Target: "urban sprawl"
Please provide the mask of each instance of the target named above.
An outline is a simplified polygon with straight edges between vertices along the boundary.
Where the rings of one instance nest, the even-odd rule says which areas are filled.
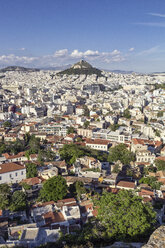
[[[95,219],[101,221],[103,204],[98,205],[108,194],[112,197],[123,195],[123,197],[137,197],[143,206],[148,206],[152,209],[155,222],[149,223],[156,228],[165,223],[165,74],[161,73],[150,74],[102,72],[101,76],[96,74],[64,74],[51,70],[23,70],[19,68],[0,71],[0,244],[18,246],[35,247],[49,243],[61,243],[61,247],[67,245],[78,233],[82,235],[84,228],[92,223],[97,226]],[[86,62],[81,61],[73,66],[72,70],[91,68]],[[92,238],[85,240],[91,243],[85,247],[92,247]],[[129,235],[131,242],[133,235],[130,231]],[[109,233],[109,241],[113,232]]]

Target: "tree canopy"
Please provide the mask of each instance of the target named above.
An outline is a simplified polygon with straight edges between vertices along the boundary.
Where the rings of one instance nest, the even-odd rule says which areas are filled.
[[[26,166],[26,177],[29,178],[36,177],[37,175],[37,168],[36,164],[32,163],[28,163]]]
[[[83,125],[84,128],[87,129],[90,123],[89,121],[85,121]]]
[[[128,164],[130,164],[131,161],[135,161],[135,157],[134,153],[130,152],[127,148],[125,144],[120,144],[114,147],[111,147],[109,151],[108,161],[111,162],[115,162],[119,160],[125,165]]]
[[[123,114],[123,118],[124,117],[128,119],[132,118],[131,117],[131,115],[129,109],[125,109]]]
[[[12,125],[10,121],[5,121],[3,124],[4,128],[10,128]]]
[[[25,193],[24,193],[21,191],[15,191],[12,196],[11,198],[11,202],[10,207],[9,207],[11,211],[17,211],[26,209],[26,197]]]
[[[156,221],[156,215],[153,209],[149,203],[147,204],[142,202],[141,198],[135,195],[131,191],[121,190],[118,194],[108,193],[109,192],[104,192],[100,199],[96,201],[98,208],[98,219],[105,230],[105,237],[110,238],[116,238],[116,240],[122,240],[126,239],[131,240],[137,240],[138,237],[143,237],[148,234],[151,230]]]
[[[70,126],[69,128],[68,126],[67,133],[67,134],[74,133],[76,133],[76,129],[72,126]]]
[[[55,201],[63,199],[66,196],[67,192],[67,187],[66,180],[61,176],[55,176],[51,178],[44,182],[42,189],[40,191],[40,198],[41,200],[46,202],[47,201],[51,201],[51,200]]]
[[[84,186],[84,183],[80,181],[76,181],[75,183],[71,184],[69,189],[70,191],[73,195],[74,196],[78,198],[79,200],[81,196],[81,194],[85,194],[86,192],[86,190]]]
[[[161,170],[165,171],[165,161],[159,160],[155,160],[155,163],[157,170]]]
[[[10,191],[10,187],[6,184],[0,184],[0,209],[4,210],[9,206],[11,193]]]
[[[78,158],[85,156],[91,156],[98,159],[98,160],[103,161],[107,161],[107,157],[108,157],[106,152],[99,151],[97,150],[93,150],[87,147],[85,147],[75,144],[71,143],[73,144],[65,144],[60,150],[60,155],[61,157],[67,164],[72,165],[76,160]]]
[[[147,185],[151,186],[152,189],[156,189],[159,190],[161,185],[162,185],[162,183],[157,181],[157,178],[152,176],[151,177],[147,176],[148,177],[142,177],[139,181],[139,183],[149,184]]]

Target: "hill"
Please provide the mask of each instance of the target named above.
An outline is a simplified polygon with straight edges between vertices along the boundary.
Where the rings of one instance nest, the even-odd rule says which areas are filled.
[[[32,68],[28,68],[17,66],[11,66],[1,69],[0,70],[1,73],[4,73],[8,71],[17,71],[30,72],[41,71],[38,69]]]
[[[63,74],[70,75],[79,75],[83,74],[88,75],[96,74],[99,77],[103,76],[102,73],[102,71],[98,69],[93,67],[87,62],[83,60],[80,60],[80,61],[72,66],[68,69],[62,71],[56,74],[59,75],[65,75]]]

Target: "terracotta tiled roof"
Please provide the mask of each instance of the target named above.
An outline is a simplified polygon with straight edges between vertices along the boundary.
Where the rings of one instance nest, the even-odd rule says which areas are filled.
[[[156,176],[160,177],[161,178],[165,178],[165,171],[159,170],[161,171],[157,171]]]
[[[66,199],[58,200],[57,203],[61,203],[65,204],[76,203],[76,200],[73,198],[68,198]]]
[[[145,139],[147,140],[143,139],[133,138],[132,141],[132,143],[136,145],[136,144],[147,145],[152,145],[157,147],[162,145],[162,142],[160,141],[155,141],[149,140]]]
[[[160,160],[165,161],[165,156],[160,156],[155,158],[156,160]]]
[[[33,185],[31,186],[41,183],[41,179],[37,177],[32,177],[34,178],[28,178],[21,181],[28,184],[29,185]]]
[[[7,153],[1,154],[7,159],[11,159],[23,157],[25,156],[25,152],[21,152],[16,155],[10,155]]]
[[[165,178],[161,178],[157,180],[162,183],[163,183],[164,186],[165,184]]]
[[[111,142],[107,140],[97,139],[86,139],[86,144],[94,144],[107,145]]]
[[[51,201],[42,203],[41,202],[33,205],[32,208],[43,207],[47,206],[48,205],[53,205],[56,203],[54,201]]]
[[[55,223],[64,222],[65,220],[63,214],[60,212],[49,212],[43,215],[43,216],[45,220],[45,223],[48,224]]]
[[[151,202],[152,200],[152,198],[150,197],[143,197],[143,202]]]
[[[154,196],[154,192],[152,190],[142,189],[141,190],[139,193],[139,195],[142,195],[140,196],[145,195]]]
[[[21,170],[25,169],[25,167],[17,164],[15,163],[3,163],[5,164],[0,164],[0,174],[6,173],[14,171]]]
[[[95,218],[98,214],[98,207],[96,206],[92,212],[92,213]]]
[[[120,187],[131,188],[135,188],[135,183],[133,182],[125,181],[121,181],[116,185]]]

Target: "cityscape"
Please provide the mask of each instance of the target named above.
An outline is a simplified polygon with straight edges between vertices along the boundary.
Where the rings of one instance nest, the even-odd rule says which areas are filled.
[[[156,7],[154,0],[143,2],[126,0],[124,5],[123,0],[111,1],[103,0],[104,5],[97,1],[70,0],[70,6],[66,0],[60,2],[55,0],[28,2],[15,0],[15,5],[8,0],[5,2],[1,1],[0,18],[3,36],[0,48],[0,247],[20,247],[95,248],[99,247],[122,248],[165,248],[165,88],[164,51],[162,30],[165,26],[163,20],[165,16],[162,11],[165,4],[158,0],[161,4]],[[106,35],[107,19],[115,35],[115,29],[120,28],[112,40],[111,33]],[[93,18],[100,29],[100,35],[96,27],[92,30]],[[127,25],[127,31],[122,38],[123,26]],[[68,30],[68,25],[76,20],[75,24]],[[138,10],[140,20],[134,20]],[[9,32],[6,36],[3,22]],[[47,30],[47,36],[43,36],[42,30]],[[120,17],[123,22],[119,23],[116,18]],[[27,30],[21,30],[25,23]],[[12,37],[12,28],[16,35]],[[157,38],[152,34],[157,31]],[[109,17],[109,9],[113,15]],[[51,45],[51,35],[54,43]],[[100,22],[96,14],[100,15]],[[66,32],[68,39],[64,39]],[[76,31],[79,24],[80,30]]]

